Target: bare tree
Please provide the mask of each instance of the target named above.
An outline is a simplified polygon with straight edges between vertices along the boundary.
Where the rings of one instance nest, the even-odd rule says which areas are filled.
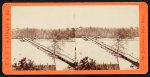
[[[64,50],[61,48],[61,44],[62,45],[65,43],[62,43],[62,44],[56,39],[52,39],[53,41],[53,42],[50,47],[53,51],[54,55],[52,55],[54,62],[55,66],[56,64],[55,55],[56,53],[59,54],[61,50],[62,51]]]
[[[127,42],[128,41],[124,40],[127,36],[129,34],[127,34],[125,29],[123,27],[122,29],[118,29],[114,34],[114,39],[115,37],[114,41],[114,45],[113,45],[117,50],[117,52],[124,51],[125,49],[125,45]],[[118,64],[119,64],[119,61],[118,56],[116,56]],[[116,53],[116,55],[117,55],[117,54]],[[120,69],[120,68],[119,67],[119,69]]]

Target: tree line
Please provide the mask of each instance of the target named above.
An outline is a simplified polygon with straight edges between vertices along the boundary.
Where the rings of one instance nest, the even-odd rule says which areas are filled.
[[[14,39],[25,38],[23,37],[31,38],[35,38],[35,37],[39,39],[53,39],[55,38],[59,40],[60,39],[66,39],[73,38],[77,37],[75,38],[88,37],[94,37],[98,36],[102,38],[112,38],[116,37],[123,38],[131,38],[138,37],[139,35],[139,29],[138,27],[122,28],[108,28],[92,27],[79,27],[81,28],[76,29],[78,28],[74,28],[58,29],[44,29],[28,28],[20,29],[16,28],[18,29],[13,29],[12,32],[12,38]]]

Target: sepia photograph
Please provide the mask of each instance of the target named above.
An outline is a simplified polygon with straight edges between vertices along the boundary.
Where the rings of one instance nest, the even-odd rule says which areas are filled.
[[[77,6],[73,5],[71,6],[12,6],[11,9],[11,69],[14,70],[73,70],[138,70],[139,68],[140,61],[139,57],[140,53],[139,40],[139,5],[96,5],[92,6],[88,5]]]

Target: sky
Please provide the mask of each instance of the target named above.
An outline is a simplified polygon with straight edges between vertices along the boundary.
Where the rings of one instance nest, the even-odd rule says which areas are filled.
[[[137,5],[102,5],[92,6],[88,5],[84,6],[84,5],[82,6],[12,6],[11,9],[11,24],[13,29],[18,28],[30,28],[49,29],[68,28],[73,28],[71,27],[77,28],[81,26],[82,27],[107,27],[105,28],[116,27],[138,27],[139,25],[139,6]]]

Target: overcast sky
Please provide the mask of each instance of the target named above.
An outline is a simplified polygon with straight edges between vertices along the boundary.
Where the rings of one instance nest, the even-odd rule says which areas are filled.
[[[40,28],[47,29],[68,28],[74,27],[76,28],[81,26],[84,27],[94,26],[95,27],[128,27],[132,26],[135,27],[139,26],[139,6],[137,5],[119,5],[107,6],[102,5],[100,6],[12,6],[11,11],[11,21],[12,27],[13,29],[18,28]]]

